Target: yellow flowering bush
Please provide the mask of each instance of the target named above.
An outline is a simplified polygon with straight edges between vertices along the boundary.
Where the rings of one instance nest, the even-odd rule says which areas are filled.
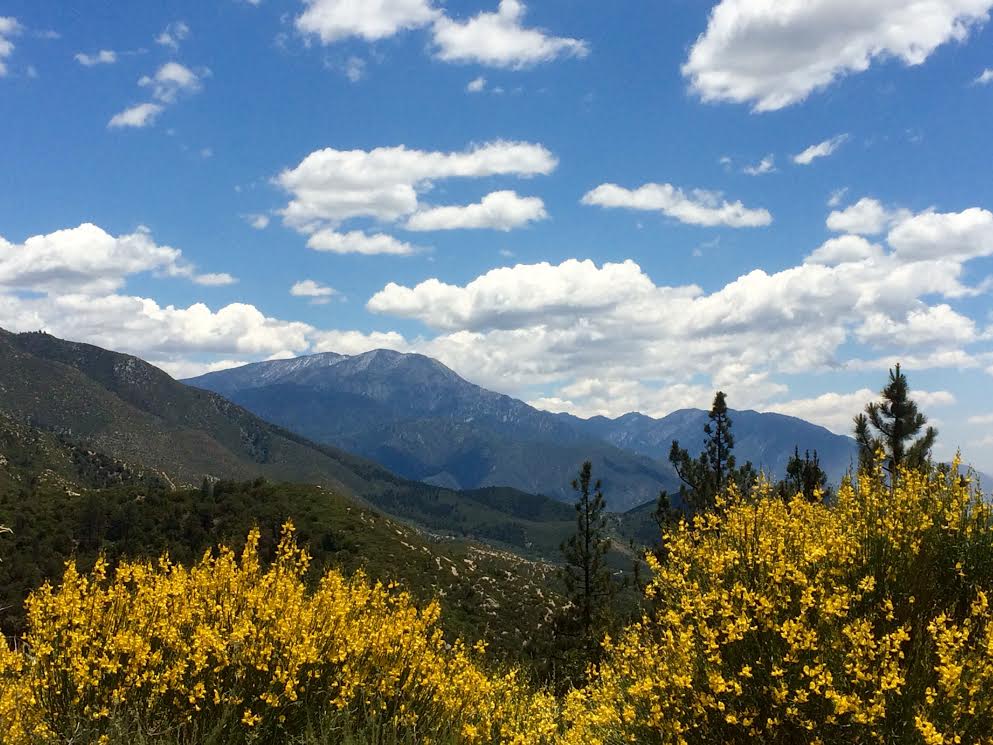
[[[800,496],[785,502],[765,484],[747,498],[731,492],[711,511],[674,526],[665,536],[664,561],[648,556],[653,573],[642,618],[605,643],[603,662],[589,671],[589,684],[557,698],[528,686],[516,670],[495,676],[479,663],[484,651],[445,643],[435,603],[419,609],[403,591],[330,571],[313,587],[303,581],[309,560],[288,524],[271,567],[261,566],[255,531],[240,556],[224,548],[188,569],[170,562],[124,562],[112,571],[101,560],[89,575],[68,566],[60,585],[36,590],[26,605],[30,633],[18,652],[0,645],[0,744],[5,745],[96,742],[348,742],[405,743],[494,743],[567,745],[751,743],[823,745],[874,743],[993,745],[993,509],[954,465],[950,470],[902,471],[891,481],[878,472],[843,484],[832,505],[812,503]]]
[[[476,655],[459,644],[448,646],[437,626],[439,611],[435,603],[419,611],[407,594],[330,570],[311,591],[302,579],[310,557],[295,544],[288,524],[271,568],[259,566],[257,531],[252,533],[240,558],[226,548],[189,569],[168,562],[125,562],[111,574],[102,560],[88,576],[69,566],[58,588],[43,587],[28,599],[27,654],[4,652],[0,664],[0,738],[5,743],[96,741],[123,722],[137,734],[168,734],[175,741],[194,742],[209,736],[225,742],[251,741],[274,742],[303,731],[317,716],[351,731],[369,724],[425,742],[440,736],[464,742],[543,742],[558,728],[553,700],[530,694],[513,671],[499,678],[485,674],[472,659]]]
[[[607,658],[589,689],[573,693],[566,702],[570,742],[761,743],[993,743],[993,620],[986,596],[993,578],[993,511],[958,473],[957,465],[950,473],[901,471],[892,489],[878,473],[842,486],[835,505],[812,504],[799,497],[784,503],[765,485],[747,500],[732,494],[715,511],[682,523],[665,537],[667,560],[662,564],[650,556],[654,577],[646,591],[653,610],[607,644]]]

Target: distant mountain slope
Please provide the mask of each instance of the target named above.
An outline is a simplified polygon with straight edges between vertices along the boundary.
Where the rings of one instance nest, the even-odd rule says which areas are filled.
[[[604,480],[609,505],[618,510],[656,497],[660,488],[674,486],[674,477],[667,464],[620,449],[568,422],[512,398],[471,384],[437,361],[420,355],[379,350],[356,356],[320,355],[292,360],[259,363],[186,381],[193,386],[223,393],[263,418],[302,435],[371,458],[405,477],[447,487],[469,489],[500,485],[572,500],[571,482],[585,459],[592,459],[597,476]]]
[[[559,543],[572,527],[572,509],[549,499],[497,489],[461,493],[400,478],[374,463],[328,446],[320,446],[271,424],[214,393],[187,387],[140,359],[87,345],[64,341],[45,334],[0,334],[0,412],[17,421],[84,445],[126,463],[141,464],[180,483],[198,485],[206,477],[240,480],[263,476],[271,480],[317,484],[358,497],[399,516],[439,531],[500,541],[547,555],[556,555]],[[540,521],[526,516],[540,512]]]
[[[797,418],[775,413],[761,413],[749,410],[731,411],[732,429],[735,441],[734,453],[739,463],[751,461],[755,467],[777,476],[783,475],[796,446],[802,454],[806,450],[817,451],[821,465],[833,483],[839,483],[841,479],[857,461],[856,442],[851,438],[835,434],[824,428]],[[598,417],[583,422],[589,431],[618,447],[654,458],[667,458],[673,439],[692,452],[702,450],[705,436],[703,430],[708,420],[708,413],[694,408],[674,412],[659,420],[639,414],[628,414],[614,420]]]
[[[583,460],[592,459],[596,475],[603,479],[609,508],[620,512],[655,498],[661,488],[677,490],[679,481],[666,459],[673,439],[693,452],[702,449],[707,412],[685,409],[658,420],[638,413],[612,420],[602,417],[585,420],[569,415],[540,411],[523,402],[470,383],[437,361],[421,355],[378,350],[355,356],[328,354],[249,365],[184,381],[193,386],[225,394],[262,417],[310,438],[366,456],[409,478],[452,487],[503,485],[571,500],[570,482]],[[738,461],[748,460],[780,477],[795,447],[817,451],[831,479],[838,482],[853,460],[854,442],[815,425],[784,415],[732,411]]]

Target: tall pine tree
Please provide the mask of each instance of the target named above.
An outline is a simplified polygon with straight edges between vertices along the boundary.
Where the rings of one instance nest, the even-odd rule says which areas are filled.
[[[724,393],[718,390],[708,416],[709,421],[703,429],[706,435],[705,448],[698,458],[693,458],[686,449],[681,448],[678,441],[673,441],[669,456],[670,461],[682,482],[680,493],[683,504],[693,511],[705,510],[713,506],[718,495],[724,493],[732,482],[743,492],[749,491],[754,484],[757,476],[750,462],[739,468],[732,453],[734,440],[731,430],[732,424]]]
[[[864,413],[857,415],[854,421],[854,435],[860,447],[860,467],[864,469],[880,465],[892,475],[896,473],[899,467],[921,468],[928,464],[937,433],[935,427],[927,426],[927,417],[919,412],[917,405],[910,397],[910,386],[898,363],[895,368],[889,371],[889,382],[881,393],[882,401],[868,403]],[[879,452],[883,453],[883,462],[879,465],[876,461]]]
[[[577,530],[561,547],[566,564],[563,574],[567,595],[572,607],[564,632],[569,636],[577,637],[589,660],[595,657],[606,623],[613,591],[611,575],[605,560],[610,547],[605,516],[605,504],[600,480],[593,482],[591,461],[583,464],[578,478],[571,483],[577,495],[575,507],[577,515]]]

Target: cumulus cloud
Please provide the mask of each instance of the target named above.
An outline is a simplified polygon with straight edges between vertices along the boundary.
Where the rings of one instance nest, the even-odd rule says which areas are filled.
[[[408,255],[418,252],[418,247],[406,242],[401,241],[390,235],[380,233],[369,235],[362,231],[350,231],[346,233],[339,233],[332,229],[326,228],[311,234],[306,245],[310,248],[318,251],[342,254],[350,254],[373,255],[381,254],[394,255]]]
[[[978,85],[985,85],[993,82],[993,68],[986,68],[973,82]]]
[[[194,366],[197,354],[216,357],[223,356],[241,355],[255,358],[288,350],[299,353],[307,350],[313,329],[305,324],[268,318],[252,305],[234,303],[213,311],[201,302],[184,308],[161,304],[154,300],[119,293],[129,276],[147,273],[165,277],[181,277],[201,285],[224,285],[236,281],[229,274],[200,274],[178,249],[157,244],[146,228],[115,237],[96,225],[86,223],[77,227],[30,237],[18,245],[0,237],[0,327],[14,331],[44,329],[56,335],[138,355],[164,367]]]
[[[77,53],[74,58],[77,62],[86,67],[101,65],[113,64],[117,62],[118,58],[117,53],[112,50],[100,50],[94,54]]]
[[[192,94],[202,90],[202,80],[210,75],[210,71],[205,68],[196,72],[185,66],[176,62],[164,63],[152,76],[146,75],[137,80],[139,87],[150,88],[152,95],[159,103],[147,102],[132,106],[114,115],[108,124],[108,128],[142,128],[154,124],[167,105],[175,103],[181,94]],[[201,151],[202,157],[208,157],[213,154],[208,148]]]
[[[755,111],[771,111],[795,104],[846,75],[865,71],[875,62],[895,58],[910,66],[922,64],[940,46],[951,41],[964,41],[972,30],[987,21],[992,0],[932,0],[909,3],[904,0],[875,0],[871,3],[833,0],[770,3],[763,0],[722,0],[712,11],[705,32],[696,40],[682,69],[693,91],[705,101],[723,101],[752,104]]]
[[[906,211],[890,210],[877,200],[872,198],[863,198],[854,204],[842,210],[835,210],[830,213],[826,221],[827,227],[835,232],[841,232],[859,235],[875,235],[884,232],[887,227],[908,216]]]
[[[800,153],[793,156],[793,162],[799,165],[809,165],[816,159],[830,156],[843,144],[848,140],[849,136],[846,133],[810,146]]]
[[[813,252],[804,263],[772,274],[756,269],[709,293],[694,285],[672,286],[656,282],[632,261],[597,265],[590,261],[526,264],[494,269],[461,286],[432,278],[410,286],[391,282],[368,300],[367,309],[382,316],[418,322],[431,331],[423,338],[403,338],[402,345],[436,357],[475,380],[503,390],[542,392],[527,397],[550,409],[558,407],[578,413],[620,414],[629,409],[665,414],[674,401],[657,392],[681,385],[680,405],[706,406],[716,386],[734,392],[736,405],[762,408],[787,392],[775,376],[839,370],[882,371],[901,361],[910,369],[989,366],[983,351],[970,351],[988,341],[975,322],[952,302],[975,291],[961,281],[967,260],[963,252],[948,258],[902,253],[888,242],[873,243],[861,236],[847,235],[833,239]],[[937,242],[957,240],[954,220],[943,222],[950,235],[934,236]]]
[[[114,115],[108,123],[108,128],[142,128],[153,124],[164,109],[163,105],[147,102],[132,106]]]
[[[168,24],[166,27],[155,39],[156,43],[174,50],[178,50],[181,42],[188,38],[190,31],[190,27],[184,22],[178,21]]]
[[[295,20],[297,29],[305,34],[317,36],[323,44],[329,44],[350,37],[358,37],[368,41],[374,41],[390,37],[402,31],[419,28],[429,24],[440,15],[429,0],[304,0],[307,9]]]
[[[203,285],[231,284],[235,279],[227,274],[198,274],[192,264],[184,260],[180,250],[156,244],[148,230],[142,228],[131,234],[113,236],[94,224],[86,223],[74,228],[61,230],[48,234],[31,236],[21,244],[14,244],[0,237],[0,288],[59,294],[66,293],[79,296],[104,294],[120,289],[128,276],[148,272],[169,276],[184,277]]]
[[[907,260],[943,260],[960,262],[975,258],[993,255],[993,213],[985,209],[971,208],[959,213],[941,213],[930,211],[903,220],[890,231],[888,239],[898,256]]]
[[[13,43],[10,39],[14,36],[19,34],[23,29],[21,25],[15,18],[0,16],[0,77],[6,76],[8,69],[4,61],[11,56],[15,48]]]
[[[478,93],[484,91],[486,87],[487,81],[485,77],[480,76],[474,79],[467,84],[466,91],[470,93]]]
[[[330,302],[330,298],[338,294],[334,288],[320,284],[313,280],[307,279],[295,283],[290,290],[290,294],[295,297],[311,298],[311,304],[320,305],[326,304]]]
[[[237,283],[238,279],[227,273],[208,273],[206,274],[194,274],[191,279],[197,284],[204,286],[225,286]]]
[[[535,197],[522,197],[513,191],[499,191],[486,195],[480,203],[463,206],[447,206],[424,209],[411,216],[405,226],[408,231],[433,231],[459,229],[490,229],[508,231],[546,218],[547,214],[542,199]]]
[[[153,97],[164,103],[173,103],[181,93],[195,93],[202,88],[201,79],[210,71],[202,71],[198,73],[176,62],[168,62],[160,67],[152,76],[144,76],[138,80],[138,86],[151,88]]]
[[[884,253],[882,246],[871,242],[859,235],[844,235],[828,240],[806,258],[804,263],[813,263],[831,266],[849,262],[859,262],[869,259],[881,259]]]
[[[433,152],[409,149],[404,146],[345,151],[328,148],[311,153],[298,165],[279,174],[275,182],[291,195],[290,203],[280,211],[286,225],[312,237],[308,245],[319,250],[368,253],[412,253],[415,247],[384,234],[368,236],[358,231],[340,232],[342,224],[355,218],[370,218],[386,223],[398,222],[421,211],[420,196],[431,189],[436,182],[452,178],[473,179],[496,176],[528,177],[553,172],[558,160],[542,145],[519,142],[494,141],[459,152]],[[500,228],[523,212],[535,213],[536,202],[509,198],[506,192],[480,205],[429,209],[413,225],[462,223],[458,227],[488,227],[487,220]]]
[[[501,0],[496,12],[482,12],[462,23],[442,15],[435,22],[433,28],[433,40],[436,47],[436,57],[446,62],[475,63],[501,68],[520,69],[561,57],[584,57],[590,52],[586,42],[578,39],[550,36],[542,30],[522,26],[527,7],[519,0]]]
[[[667,183],[650,183],[633,190],[608,183],[599,186],[587,193],[582,199],[582,204],[613,208],[622,208],[660,212],[683,223],[704,226],[722,226],[738,228],[768,226],[772,221],[772,216],[767,209],[748,209],[739,201],[728,203],[720,192],[695,189],[688,192]]]
[[[529,176],[550,173],[557,165],[557,160],[544,146],[527,143],[495,141],[460,152],[431,152],[409,149],[403,146],[363,150],[341,151],[329,148],[311,153],[295,168],[284,170],[277,178],[277,183],[293,197],[282,213],[288,225],[305,231],[321,224],[335,224],[356,217],[370,217],[385,221],[392,221],[412,214],[418,210],[418,194],[428,190],[435,181],[453,178],[478,178],[501,175]]]

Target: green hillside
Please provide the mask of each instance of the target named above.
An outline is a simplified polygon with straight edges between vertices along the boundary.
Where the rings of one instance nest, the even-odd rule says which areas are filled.
[[[138,358],[37,333],[15,335],[0,333],[0,413],[121,461],[139,464],[177,486],[198,486],[204,479],[251,480],[261,477],[274,481],[314,484],[356,498],[405,519],[446,534],[497,541],[537,555],[556,556],[560,542],[572,528],[572,509],[547,498],[497,488],[460,492],[399,478],[380,466],[332,447],[317,445],[266,422],[216,394],[184,386]]]
[[[101,552],[113,561],[123,557],[153,557],[167,551],[172,559],[188,564],[216,544],[240,545],[253,525],[261,529],[263,550],[270,557],[284,520],[294,521],[301,541],[314,554],[314,577],[332,565],[349,573],[362,569],[374,579],[399,582],[422,601],[438,598],[444,609],[447,632],[464,638],[489,640],[500,655],[527,656],[540,644],[547,617],[558,603],[553,566],[482,545],[431,534],[368,509],[337,492],[318,486],[275,484],[260,478],[253,482],[218,481],[195,488],[173,489],[158,477],[66,442],[0,415],[0,523],[13,529],[0,543],[0,630],[14,636],[22,631],[22,603],[27,594],[46,580],[58,578],[66,561],[74,558],[87,568]]]

